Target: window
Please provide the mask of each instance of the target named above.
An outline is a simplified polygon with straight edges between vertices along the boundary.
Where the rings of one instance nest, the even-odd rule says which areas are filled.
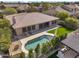
[[[26,30],[31,31],[31,27],[30,26],[26,28],[28,29]]]
[[[32,28],[32,30],[35,30],[35,25],[33,25]]]
[[[26,27],[24,27],[23,30],[23,32],[26,32]]]
[[[43,28],[43,24],[39,24],[39,29],[42,29]]]
[[[47,22],[43,25],[46,27],[50,26],[49,25],[49,22]]]

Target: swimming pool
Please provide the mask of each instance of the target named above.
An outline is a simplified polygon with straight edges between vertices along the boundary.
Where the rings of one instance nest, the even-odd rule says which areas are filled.
[[[25,49],[30,50],[30,49],[34,49],[38,44],[42,44],[47,42],[52,39],[53,39],[53,36],[49,35],[43,35],[41,36],[36,38],[27,42],[25,45]]]

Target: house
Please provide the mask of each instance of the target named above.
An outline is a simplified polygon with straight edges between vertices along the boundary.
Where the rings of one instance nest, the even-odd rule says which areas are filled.
[[[17,9],[17,8],[20,8],[20,9],[22,8],[22,9],[27,8],[29,5],[28,4],[22,4],[22,3],[13,3],[13,4],[12,3],[10,4],[7,3],[7,4],[2,4],[0,5],[0,9],[4,9],[4,8],[14,8]],[[20,7],[22,7],[20,8]]]
[[[75,10],[76,12],[77,10],[78,12],[79,8],[77,4],[71,4],[67,5],[64,5],[63,8],[71,12]]]
[[[68,12],[66,13],[70,14],[70,12],[66,10],[59,6],[53,6],[55,7],[51,7],[47,10],[42,13],[44,13],[50,15],[57,16],[55,15],[59,12]]]
[[[76,15],[77,11],[79,11],[79,6],[76,4],[68,4],[70,5],[66,5],[62,6],[62,8],[70,12],[71,14],[72,15]]]
[[[22,5],[23,4],[19,4],[16,9],[17,9],[18,12],[24,12],[28,10],[29,6],[28,4]]]
[[[31,12],[33,13],[23,13],[11,15],[6,16],[6,17],[11,23],[11,24],[15,31],[17,35],[17,36],[21,35],[25,33],[29,33],[28,32],[30,33],[35,31],[39,31],[40,29],[44,29],[48,27],[50,27],[56,25],[56,22],[59,18],[51,16],[44,14],[36,12]]]
[[[65,55],[67,59],[68,58],[70,57],[71,58],[76,57],[74,58],[79,57],[79,29],[77,29],[77,30],[69,34],[67,38],[60,42],[62,43],[62,44],[68,48],[68,49],[69,50],[65,51],[64,55],[65,53],[64,57]],[[69,53],[70,55],[71,56],[68,55]]]

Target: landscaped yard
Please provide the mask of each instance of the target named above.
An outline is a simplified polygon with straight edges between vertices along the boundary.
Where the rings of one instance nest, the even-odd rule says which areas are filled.
[[[64,27],[59,27],[59,28],[52,30],[48,31],[48,33],[52,33],[55,34],[56,32],[56,36],[59,37],[65,34],[65,33],[69,33],[73,31],[74,30]]]

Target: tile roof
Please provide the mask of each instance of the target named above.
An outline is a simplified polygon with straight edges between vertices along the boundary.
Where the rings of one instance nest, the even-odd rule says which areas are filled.
[[[19,28],[32,25],[38,24],[50,21],[57,20],[59,18],[51,16],[44,14],[36,12],[31,12],[33,13],[23,13],[17,14],[6,16],[7,19],[10,20],[11,24],[13,23],[12,20],[15,15],[15,17],[16,25],[15,23],[13,27],[15,28]]]
[[[79,29],[69,35],[67,38],[62,41],[62,43],[63,43],[68,46],[74,50],[79,53]]]

